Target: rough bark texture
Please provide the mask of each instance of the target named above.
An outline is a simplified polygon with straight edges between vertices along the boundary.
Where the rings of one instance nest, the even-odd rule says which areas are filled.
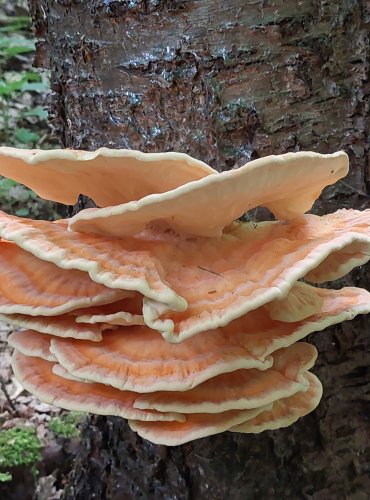
[[[367,117],[369,102],[369,36],[370,6],[367,0],[243,0],[140,0],[120,1],[98,0],[29,0],[39,43],[37,65],[52,68],[51,110],[53,123],[64,146],[91,149],[104,145],[153,151],[175,150],[189,153],[222,170],[268,154],[303,149],[329,153],[342,148],[348,152],[351,162],[351,175],[327,191],[315,208],[321,213],[333,211],[339,207],[369,207],[369,134]],[[65,498],[73,500],[158,498],[165,499],[255,499],[367,499],[370,489],[369,404],[370,382],[370,348],[369,319],[361,317],[354,321],[310,337],[321,352],[315,371],[323,382],[324,396],[318,410],[290,428],[254,436],[227,433],[174,448],[156,446],[141,440],[118,418],[91,417],[83,430],[84,448],[72,474]],[[366,287],[369,283],[370,269],[363,268],[353,273],[347,282]]]

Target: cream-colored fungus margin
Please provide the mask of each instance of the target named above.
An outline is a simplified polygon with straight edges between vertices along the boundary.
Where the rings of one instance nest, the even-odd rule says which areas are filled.
[[[344,276],[356,267],[366,264],[370,258],[370,248],[367,241],[360,241],[351,244],[328,255],[318,267],[310,271],[305,277],[309,281],[320,284],[328,281],[332,281]],[[345,213],[340,210],[336,213]]]
[[[85,379],[81,379],[72,375],[61,365],[57,363],[55,363],[52,368],[52,373],[60,377],[65,378],[69,380],[85,383],[89,384],[93,384],[94,382]]]
[[[132,292],[128,292],[128,296],[122,300],[101,306],[97,306],[76,310],[71,312],[75,317],[75,321],[78,323],[84,323],[92,325],[96,325],[103,330],[111,329],[117,326],[145,325],[142,314],[142,295]]]
[[[51,337],[35,331],[17,331],[19,332],[14,332],[9,335],[8,340],[8,344],[26,356],[32,356],[41,358],[48,361],[55,362],[57,361],[54,355],[50,351],[50,345]]]
[[[76,317],[76,322],[82,324],[82,323],[91,324],[106,324],[121,326],[141,325],[145,325],[142,315],[137,315],[126,312],[120,312],[111,314],[103,315],[82,315]]]
[[[263,407],[247,410],[232,410],[221,413],[209,414],[204,413],[192,414],[186,415],[186,422],[167,422],[167,425],[160,425],[161,422],[149,422],[142,422],[138,420],[129,420],[128,423],[131,429],[136,432],[143,438],[155,444],[170,446],[177,446],[193,440],[221,433],[230,429],[230,428],[255,417],[260,413],[271,409],[272,404]]]
[[[322,308],[323,299],[319,293],[317,293],[316,288],[308,286],[305,283],[297,282],[290,291],[288,295],[284,299],[272,301],[263,306],[268,315],[275,320],[285,322],[297,322],[307,318],[318,312]]]
[[[305,376],[310,385],[306,393],[298,393],[286,399],[282,399],[274,402],[271,409],[266,411],[262,412],[256,417],[236,426],[230,428],[229,430],[233,432],[250,433],[259,433],[268,430],[274,430],[289,426],[302,417],[313,411],[318,405],[321,399],[323,391],[322,384],[314,374],[307,372]]]
[[[61,337],[67,337],[84,340],[89,340],[94,342],[98,342],[102,340],[102,331],[108,329],[108,325],[95,325],[77,324],[73,317],[69,315],[51,316],[30,316],[18,314],[0,314],[0,320],[15,326],[28,329],[45,334]]]
[[[113,290],[91,281],[86,273],[76,270],[63,271],[53,264],[36,258],[31,254],[21,249],[15,243],[0,241],[0,314],[21,314],[35,316],[51,316],[61,314],[84,307],[109,303],[119,300],[126,292],[119,290]]]

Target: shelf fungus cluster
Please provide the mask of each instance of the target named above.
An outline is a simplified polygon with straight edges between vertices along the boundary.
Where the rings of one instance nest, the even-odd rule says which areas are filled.
[[[320,217],[306,213],[324,188],[346,175],[349,161],[344,152],[327,155],[304,152],[272,156],[250,162],[239,169],[221,173],[182,153],[145,154],[134,151],[101,149],[95,152],[71,151],[31,151],[0,148],[0,174],[25,184],[45,198],[72,205],[81,192],[94,199],[99,208],[86,209],[70,219],[53,222],[28,220],[0,213],[0,319],[22,328],[9,336],[9,342],[14,348],[13,369],[20,382],[43,401],[71,409],[124,417],[139,435],[157,444],[176,445],[225,431],[252,433],[288,426],[317,407],[323,391],[319,379],[310,372],[317,356],[316,348],[302,341],[310,332],[321,331],[328,326],[370,312],[370,294],[364,289],[349,287],[334,289],[318,286],[341,277],[370,258],[370,211],[342,210]],[[267,207],[277,220],[257,223],[237,221],[245,212],[259,206]]]

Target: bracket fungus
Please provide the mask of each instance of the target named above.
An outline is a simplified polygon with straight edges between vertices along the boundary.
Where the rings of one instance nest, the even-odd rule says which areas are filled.
[[[145,154],[136,151],[100,149],[94,152],[65,150],[33,151],[0,148],[0,173],[29,186],[43,197],[71,204],[82,191],[103,208],[85,210],[71,219],[54,222],[26,220],[0,212],[0,318],[24,329],[9,336],[9,342],[14,348],[13,369],[20,382],[43,401],[67,408],[127,418],[132,429],[156,444],[176,445],[224,431],[251,433],[287,426],[314,409],[320,401],[323,387],[311,371],[317,355],[315,347],[300,341],[312,333],[370,311],[370,292],[353,286],[334,290],[316,286],[337,279],[370,259],[370,211],[342,210],[322,217],[306,214],[323,189],[348,173],[348,158],[344,152],[328,155],[306,152],[292,153],[255,160],[236,170],[220,173],[197,160],[179,153]],[[258,206],[268,207],[278,220],[255,223],[235,222],[245,211]]]
[[[238,169],[227,171],[185,184],[161,194],[153,194],[131,202],[99,209],[87,209],[73,217],[68,224],[72,230],[122,237],[139,232],[149,223],[155,221],[163,221],[177,231],[198,236],[220,236],[223,229],[249,210],[261,205],[268,208],[277,218],[290,221],[310,209],[323,188],[334,183],[348,173],[348,156],[342,152],[331,155],[325,155],[309,152],[300,152],[274,156],[270,156],[252,161]]]
[[[139,199],[149,195],[167,191],[218,172],[206,164],[185,154],[173,152],[165,153],[144,153],[132,150],[101,148],[93,152],[85,151],[55,149],[51,150],[31,150],[6,147],[0,147],[0,175],[10,178],[27,186],[43,198],[66,204],[74,204],[79,194],[83,193],[93,199],[99,206],[104,207]]]

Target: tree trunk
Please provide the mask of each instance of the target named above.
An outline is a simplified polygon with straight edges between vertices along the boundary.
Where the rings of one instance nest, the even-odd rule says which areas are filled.
[[[220,170],[229,169],[261,156],[289,151],[312,150],[325,153],[345,149],[350,156],[351,172],[347,178],[327,190],[315,209],[320,213],[331,212],[341,207],[364,208],[369,206],[369,130],[367,121],[369,90],[369,32],[370,4],[365,0],[155,0],[29,0],[39,43],[36,61],[39,66],[50,67],[52,74],[51,117],[57,133],[65,147],[92,149],[102,146],[139,149],[143,151],[179,151],[188,153]],[[360,317],[353,321],[310,336],[320,353],[315,372],[323,382],[324,397],[316,412],[300,420],[290,428],[254,435],[226,433],[177,447],[157,446],[138,438],[122,419],[91,416],[84,427],[82,451],[65,494],[66,499],[242,499],[367,499],[370,489],[369,401],[370,381],[370,352],[369,319]],[[369,268],[362,267],[345,281],[365,288],[370,278]]]

